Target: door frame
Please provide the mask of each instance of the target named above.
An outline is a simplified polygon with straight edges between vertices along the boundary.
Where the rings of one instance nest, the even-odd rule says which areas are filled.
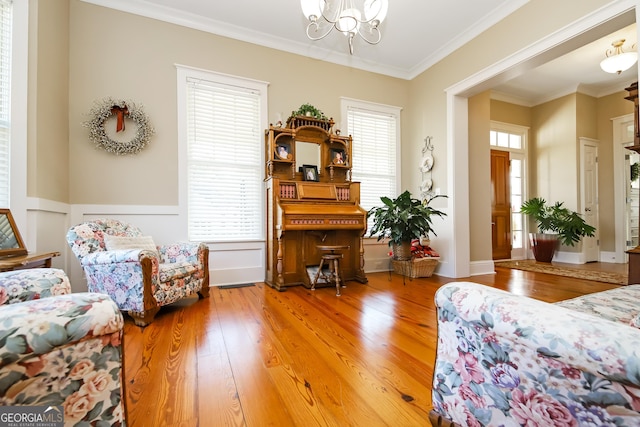
[[[627,151],[625,147],[633,144],[633,131],[630,135],[626,135],[625,128],[629,126],[633,129],[634,125],[634,114],[629,114],[617,117],[611,119],[613,127],[613,139],[614,195],[615,239],[615,250],[614,254],[606,256],[602,261],[616,263],[628,263],[628,256],[626,252],[626,201],[625,184],[626,178],[624,166],[625,164],[624,157]]]
[[[502,132],[521,136],[522,149],[516,149],[509,147],[490,145],[490,150],[504,151],[509,153],[509,161],[510,163],[508,179],[511,179],[511,162],[515,159],[519,160],[522,164],[521,197],[523,202],[528,199],[529,178],[529,159],[528,152],[530,127],[522,125],[491,120],[490,123],[490,131]],[[515,260],[532,258],[533,256],[530,250],[528,223],[526,218],[522,217],[522,249],[513,249],[513,210],[511,210],[510,226],[511,242],[511,259]],[[510,185],[510,202],[513,207],[513,201],[511,197],[513,194],[513,189]]]
[[[513,216],[514,212],[512,211],[511,225],[512,239],[511,257],[515,260],[520,259],[526,259],[530,258],[530,248],[528,223],[528,219],[523,214],[519,214],[522,216],[522,248],[517,249],[513,247]],[[526,150],[523,152],[510,151],[510,161],[517,160],[521,161],[522,165],[521,197],[523,202],[528,200],[528,183],[530,179],[528,169],[528,158]],[[513,193],[513,188],[511,192]]]

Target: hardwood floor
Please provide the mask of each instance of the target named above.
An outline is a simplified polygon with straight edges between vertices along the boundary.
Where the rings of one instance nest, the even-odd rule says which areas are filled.
[[[191,299],[161,310],[152,324],[142,330],[127,319],[125,327],[124,375],[128,426],[427,426],[431,400],[430,395],[437,329],[433,297],[438,287],[454,279],[438,277],[410,279],[387,273],[368,274],[369,284],[348,282],[340,297],[335,297],[335,288],[322,288],[312,291],[300,286],[279,292],[262,283],[249,287],[230,289],[211,288],[210,299]],[[550,302],[617,287],[616,285],[500,268],[495,274],[455,280],[469,280]]]

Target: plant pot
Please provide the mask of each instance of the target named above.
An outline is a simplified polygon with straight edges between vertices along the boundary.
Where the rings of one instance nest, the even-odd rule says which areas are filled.
[[[537,262],[542,262],[551,263],[556,249],[558,246],[558,236],[553,234],[535,233],[530,233],[529,236],[531,247],[535,258]]]
[[[411,260],[411,241],[406,242],[402,242],[401,244],[397,244],[393,243],[392,245],[393,259],[396,260]]]

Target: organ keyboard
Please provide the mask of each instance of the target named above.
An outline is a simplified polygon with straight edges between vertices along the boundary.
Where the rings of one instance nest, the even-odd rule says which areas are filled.
[[[366,230],[366,212],[359,204],[359,183],[333,184],[282,182],[278,179],[271,179],[267,186],[267,200],[273,203],[268,209],[268,227],[273,238],[268,240],[267,251],[267,283],[277,289],[294,285],[303,285],[310,288],[312,279],[308,273],[309,267],[319,265],[321,254],[316,248],[320,245],[343,245],[348,247],[341,262],[341,272],[343,281],[356,280],[363,283],[367,281],[364,271],[364,254],[362,238]],[[291,193],[291,184],[295,184],[295,191]],[[343,194],[341,198],[331,196],[335,194]],[[283,186],[288,188],[283,192]],[[282,194],[288,195],[283,199]],[[317,187],[310,191],[310,187]],[[315,195],[310,198],[309,193]]]

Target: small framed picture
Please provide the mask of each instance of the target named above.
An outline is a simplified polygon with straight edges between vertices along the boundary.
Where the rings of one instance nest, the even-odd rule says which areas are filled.
[[[308,181],[318,181],[318,173],[317,166],[313,165],[304,165],[303,164],[302,169],[303,180]]]
[[[290,149],[290,145],[287,143],[280,143],[276,145],[276,148],[275,153],[276,159],[285,160],[291,160],[292,158],[291,150]]]
[[[346,158],[345,151],[341,149],[331,149],[331,163],[335,165],[342,165],[346,164]]]
[[[26,255],[28,252],[24,244],[20,234],[9,209],[0,209],[0,256],[7,256]]]

